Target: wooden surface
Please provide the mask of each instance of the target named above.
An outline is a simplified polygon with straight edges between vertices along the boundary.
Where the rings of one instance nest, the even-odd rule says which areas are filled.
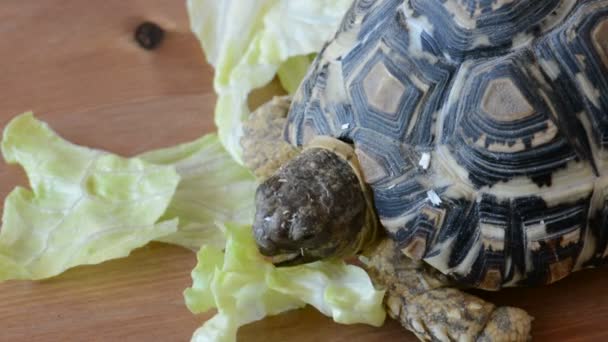
[[[129,155],[193,139],[213,129],[211,116],[214,100],[211,83],[212,71],[205,63],[201,50],[189,30],[183,1],[119,0],[108,1],[54,0],[31,1],[3,0],[0,6],[0,127],[4,127],[11,117],[30,109],[72,142]],[[8,282],[0,285],[0,341],[186,341],[208,315],[192,316],[185,307],[180,293],[190,284],[189,273],[195,262],[192,252],[162,244],[152,244],[134,252],[129,258],[107,262],[101,265],[75,268],[56,278],[38,282]],[[521,306],[536,317],[533,333],[536,339],[542,341],[608,341],[608,269],[583,272],[553,286],[534,289],[516,289],[485,296],[499,303]],[[392,321],[379,329],[362,326],[339,326],[311,310],[301,310],[264,320],[243,328],[239,334],[239,341],[265,342],[284,341],[356,341],[415,340]],[[132,33],[137,24],[144,20],[155,21],[167,30],[166,39],[157,51],[145,51],[133,43]],[[0,194],[2,198],[16,185],[25,183],[20,169],[0,163]]]

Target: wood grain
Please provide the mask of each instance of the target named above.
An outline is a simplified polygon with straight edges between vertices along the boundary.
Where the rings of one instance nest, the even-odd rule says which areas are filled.
[[[213,129],[212,114],[215,99],[212,89],[212,71],[204,62],[204,57],[194,37],[190,34],[183,1],[121,0],[100,1],[60,0],[30,1],[5,0],[0,3],[0,90],[0,128],[21,111],[32,110],[69,140],[88,146],[106,149],[127,156],[151,149],[191,140]],[[186,341],[208,315],[194,316],[184,306],[181,293],[190,283],[189,273],[195,262],[193,253],[179,248],[155,243],[134,252],[130,257],[93,266],[77,267],[55,278],[39,282],[13,281],[0,284],[0,341]],[[583,272],[552,286],[533,289],[518,289],[482,295],[499,303],[521,306],[535,316],[534,337],[541,341],[606,341],[608,335],[608,269]],[[337,325],[309,308],[266,319],[243,328],[239,333],[239,340],[257,342],[292,341],[376,341],[393,340],[414,341],[414,337],[390,320],[383,328]],[[166,38],[158,50],[148,51],[139,48],[132,40],[133,29],[144,20],[154,21],[167,30]],[[0,196],[4,197],[16,184],[26,184],[20,169],[0,163]]]

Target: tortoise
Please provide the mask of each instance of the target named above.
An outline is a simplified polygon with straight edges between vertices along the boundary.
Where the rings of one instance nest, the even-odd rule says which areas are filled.
[[[355,0],[333,38],[324,45],[293,98],[276,98],[254,112],[246,124],[242,141],[245,162],[262,181],[256,193],[256,212],[253,231],[260,251],[279,265],[292,265],[321,259],[360,256],[376,283],[387,288],[386,311],[423,340],[527,340],[532,318],[522,309],[495,306],[460,290],[466,288],[493,290],[516,286],[535,286],[553,283],[575,271],[601,265],[608,257],[608,175],[608,0]]]

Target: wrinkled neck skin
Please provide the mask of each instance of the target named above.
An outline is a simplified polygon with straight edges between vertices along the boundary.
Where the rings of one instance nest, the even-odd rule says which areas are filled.
[[[349,253],[342,255],[338,257],[346,257],[364,253],[377,245],[380,234],[380,225],[375,210],[372,191],[365,181],[361,166],[359,162],[353,146],[334,138],[326,136],[319,136],[314,138],[306,148],[307,149],[316,148],[329,150],[348,163],[356,177],[365,201],[365,216],[356,240]]]
[[[371,191],[364,181],[359,164],[352,146],[331,137],[317,137],[308,144],[302,153],[279,169],[276,173],[261,184],[256,193],[256,214],[254,224],[254,234],[261,253],[272,258],[273,262],[280,266],[296,265],[323,259],[344,259],[364,252],[377,243],[379,232],[379,224],[375,213]]]

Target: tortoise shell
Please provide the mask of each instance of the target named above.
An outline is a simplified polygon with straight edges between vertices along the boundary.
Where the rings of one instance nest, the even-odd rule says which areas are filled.
[[[444,273],[470,285],[486,289],[555,282],[577,269],[598,265],[608,254],[608,178],[606,169],[608,138],[608,0],[358,0],[351,6],[334,38],[325,45],[295,96],[284,135],[289,142],[300,147],[317,135],[331,136],[353,144],[367,182],[373,191],[376,211],[383,226],[402,252],[413,259],[422,259]]]

